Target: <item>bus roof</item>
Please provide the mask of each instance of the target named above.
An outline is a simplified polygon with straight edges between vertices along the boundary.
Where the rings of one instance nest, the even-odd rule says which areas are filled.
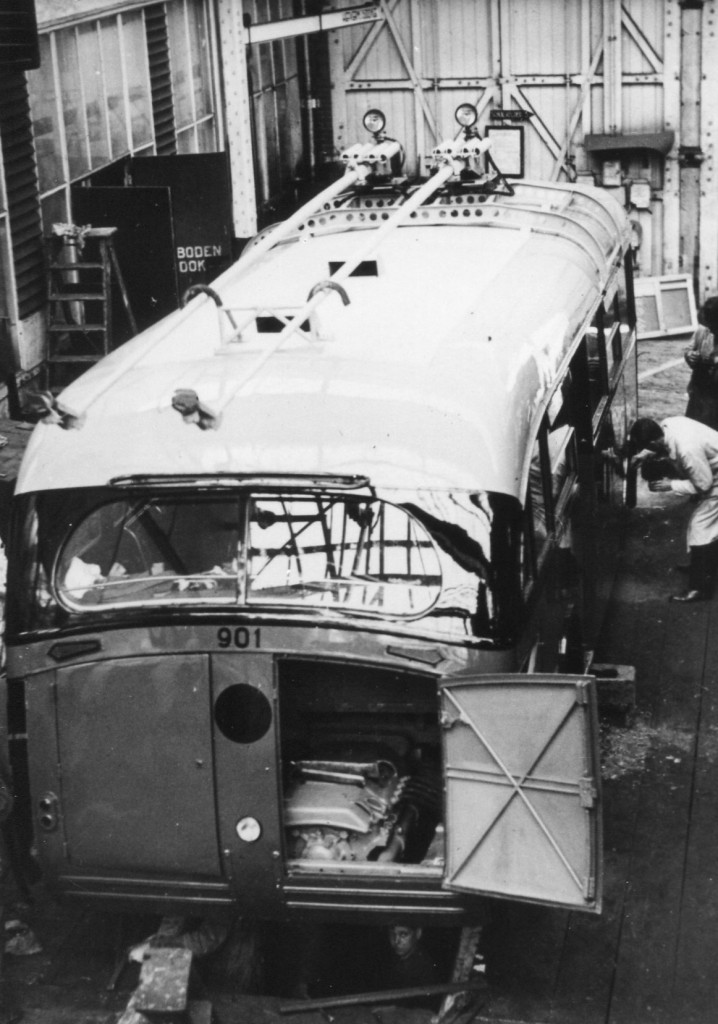
[[[499,491],[520,498],[521,469],[531,430],[573,348],[608,289],[629,241],[628,222],[619,204],[603,191],[575,185],[517,184],[514,196],[442,195],[392,231],[344,284],[345,297],[330,290],[311,317],[311,331],[291,334],[277,346],[277,327],[303,307],[311,290],[354,256],[401,205],[372,196],[346,196],[309,220],[250,267],[252,248],[212,285],[224,309],[204,294],[111,353],[59,396],[58,407],[83,420],[79,430],[44,421],[35,428],[19,476],[17,492],[100,485],[129,476],[261,475],[362,476],[379,488],[431,488]],[[194,392],[213,430],[187,423],[172,401],[178,391]],[[232,325],[247,325],[235,339]]]

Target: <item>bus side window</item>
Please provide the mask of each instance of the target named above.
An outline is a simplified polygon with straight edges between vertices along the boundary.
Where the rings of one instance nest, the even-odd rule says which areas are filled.
[[[608,395],[623,363],[624,353],[624,343],[630,332],[628,317],[627,299],[620,287],[616,286],[605,298],[602,304],[598,309],[593,323],[586,336],[586,346],[589,366],[590,400],[592,411],[596,410],[604,396]]]
[[[560,546],[566,545],[568,536],[566,512],[575,487],[578,465],[576,435],[574,428],[567,420],[568,408],[561,401],[561,392],[557,392],[557,401],[553,403],[534,443],[530,468],[522,554],[522,585],[524,589],[536,578],[551,536],[556,536]]]
[[[594,324],[586,334],[586,343],[588,362],[590,404],[592,412],[597,409],[602,399],[608,392],[608,367],[606,355],[605,335],[601,325]],[[596,319],[600,318],[600,312]]]
[[[524,522],[521,564],[521,577],[522,587],[525,591],[535,579],[548,543],[550,518],[550,508],[547,501],[546,472],[548,468],[546,436],[546,432],[543,426],[534,443],[529,474],[529,484]]]
[[[567,423],[548,433],[548,440],[551,471],[551,484],[553,507],[556,511],[563,507],[568,499],[571,485],[577,474],[577,463],[576,440],[574,429]]]

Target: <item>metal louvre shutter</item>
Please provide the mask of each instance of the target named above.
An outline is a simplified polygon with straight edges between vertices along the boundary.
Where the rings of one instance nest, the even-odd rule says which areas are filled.
[[[39,61],[38,35],[33,0],[11,0],[3,5],[5,9],[0,12],[0,65],[11,66],[17,69],[38,68]]]
[[[177,150],[171,76],[167,22],[164,4],[158,4],[145,9],[145,27],[148,49],[156,152],[159,156],[176,154]]]
[[[0,134],[5,176],[13,262],[15,273],[19,318],[23,319],[44,307],[45,290],[39,193],[26,78],[24,72],[0,69]]]

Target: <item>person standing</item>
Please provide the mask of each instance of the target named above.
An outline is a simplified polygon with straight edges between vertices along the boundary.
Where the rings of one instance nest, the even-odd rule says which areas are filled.
[[[652,480],[648,485],[651,490],[698,496],[687,527],[687,543],[690,559],[689,563],[688,590],[672,596],[671,600],[689,603],[711,599],[718,563],[718,432],[692,418],[678,416],[668,418],[659,423],[649,418],[638,418],[629,430],[629,452],[638,465],[648,459],[667,458],[677,473],[677,478]]]
[[[700,325],[693,335],[690,345],[684,350],[684,359],[692,370],[688,388],[688,400],[685,415],[714,429],[718,429],[718,296],[712,296],[706,300],[699,314]]]

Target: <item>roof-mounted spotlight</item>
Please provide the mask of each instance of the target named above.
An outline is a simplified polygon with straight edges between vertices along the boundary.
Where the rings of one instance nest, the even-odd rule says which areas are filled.
[[[463,127],[468,134],[476,125],[478,118],[478,113],[476,107],[469,103],[462,103],[456,109],[455,114],[455,118],[459,125]]]
[[[372,108],[365,113],[363,119],[364,128],[375,137],[379,136],[384,130],[386,123],[386,118],[383,112],[377,108]]]

